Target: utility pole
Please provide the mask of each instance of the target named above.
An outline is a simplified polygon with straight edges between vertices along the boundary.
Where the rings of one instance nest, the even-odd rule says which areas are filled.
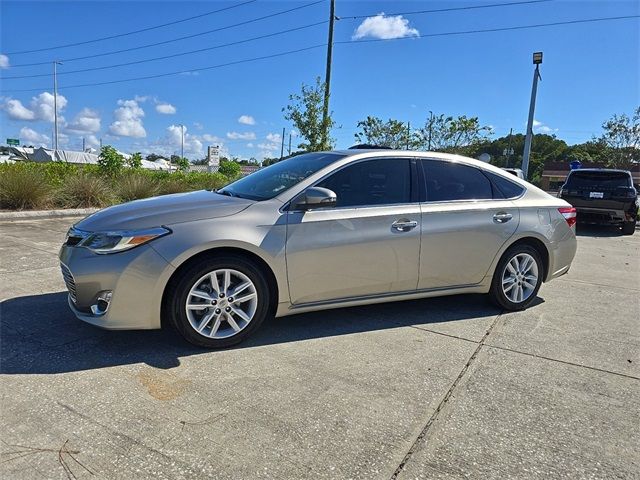
[[[542,62],[543,52],[535,52],[533,55],[533,63],[535,67],[533,78],[532,90],[529,111],[528,123],[523,154],[522,169],[525,181],[528,178],[528,170],[533,132],[533,124],[536,98],[538,81],[541,77],[539,71],[539,66]]]
[[[410,136],[410,122],[411,121],[407,122],[407,128],[406,145],[406,150],[409,150]]]
[[[324,146],[328,143],[329,133],[329,104],[330,92],[331,70],[332,59],[333,37],[335,14],[335,0],[331,0],[330,3],[329,26],[327,51],[326,70],[323,110],[322,125],[323,130],[322,137]]]
[[[283,127],[281,139],[281,154],[280,159],[282,160],[284,153],[284,142],[285,132],[285,128]]]
[[[178,125],[181,127],[181,159],[184,158],[184,125],[182,124]]]
[[[510,167],[510,157],[512,153],[512,146],[511,148],[512,142],[512,128],[510,128],[510,131],[508,139],[507,159],[507,167]]]
[[[428,151],[431,151],[432,137],[433,116],[433,111],[429,111],[430,115],[429,122],[428,141]]]
[[[55,157],[55,151],[59,150],[58,149],[58,131],[57,108],[57,65],[61,65],[63,63],[56,60],[57,61],[53,61],[53,68],[54,90],[54,155]]]
[[[85,146],[85,137],[82,137],[82,151],[84,152],[86,147]]]
[[[99,141],[100,147],[101,150],[103,146],[103,142],[101,137]]]
[[[292,135],[290,131],[289,138],[288,147],[288,151],[289,157],[291,154],[291,149],[292,139]]]

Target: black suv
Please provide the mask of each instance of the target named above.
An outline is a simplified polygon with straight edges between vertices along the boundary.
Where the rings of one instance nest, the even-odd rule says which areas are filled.
[[[602,169],[579,169],[570,171],[560,191],[559,197],[570,203],[577,211],[577,222],[616,225],[621,226],[623,234],[630,235],[634,234],[638,211],[638,205],[637,192],[633,184],[631,173],[624,170]]]

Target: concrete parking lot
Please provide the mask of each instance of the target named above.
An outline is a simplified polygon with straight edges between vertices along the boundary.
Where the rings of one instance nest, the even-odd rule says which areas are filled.
[[[502,314],[482,296],[449,297],[306,314],[266,322],[258,334],[237,348],[210,352],[189,346],[169,332],[106,332],[79,322],[69,311],[55,254],[72,219],[0,222],[1,375],[0,474],[3,478],[216,478],[340,479],[491,478],[640,478],[640,232],[625,238],[613,229],[579,229],[579,252],[569,274],[542,287],[538,303],[525,312]]]

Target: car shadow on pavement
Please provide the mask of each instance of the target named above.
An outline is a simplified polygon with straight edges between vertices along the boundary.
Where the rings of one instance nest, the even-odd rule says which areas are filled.
[[[579,224],[577,225],[576,234],[577,236],[596,237],[622,237],[623,235],[621,230],[622,229],[616,226],[606,225]],[[636,225],[636,230],[638,230],[638,225]]]
[[[158,368],[167,369],[179,366],[181,357],[198,354],[215,354],[216,350],[207,350],[190,345],[170,329],[145,331],[107,331],[81,322],[69,311],[66,291],[8,299],[0,303],[0,374],[48,374],[87,370],[142,362]],[[240,349],[409,326],[417,326],[470,319],[480,320],[497,315],[501,311],[489,303],[485,295],[463,295],[347,308],[302,314],[268,320],[254,335],[233,349]]]

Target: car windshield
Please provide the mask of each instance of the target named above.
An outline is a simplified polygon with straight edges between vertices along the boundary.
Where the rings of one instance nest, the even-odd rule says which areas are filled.
[[[579,188],[604,187],[614,188],[617,187],[630,187],[631,185],[630,177],[626,172],[604,171],[585,171],[581,172],[575,171],[570,174],[567,183],[567,187],[576,189]]]
[[[320,152],[299,155],[279,162],[259,170],[217,191],[220,194],[261,201],[270,199],[289,189],[314,173],[330,164],[346,156],[334,153]]]

